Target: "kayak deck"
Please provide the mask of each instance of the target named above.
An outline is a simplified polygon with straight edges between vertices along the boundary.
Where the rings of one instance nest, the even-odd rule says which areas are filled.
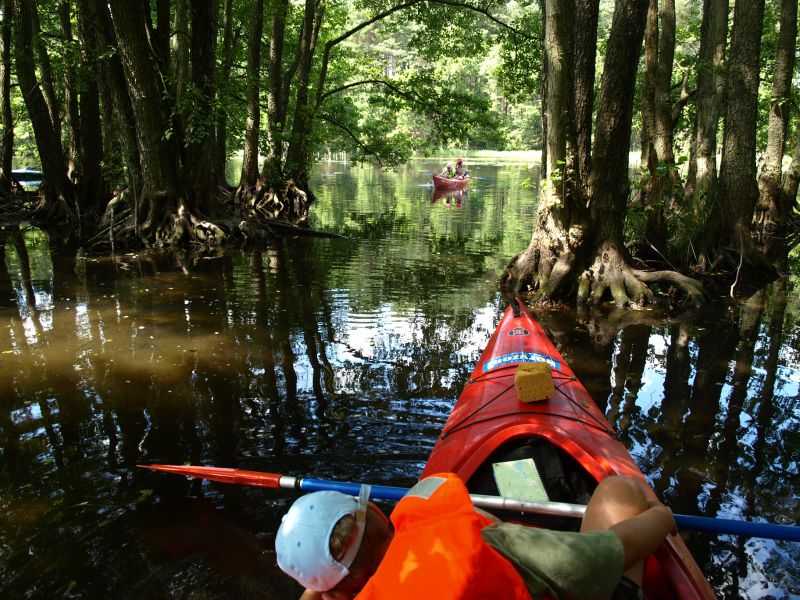
[[[438,472],[454,472],[464,480],[471,493],[499,495],[493,464],[532,459],[549,500],[585,504],[599,481],[612,474],[638,478],[647,497],[655,500],[655,495],[623,444],[616,439],[614,430],[545,333],[519,300],[514,300],[506,311],[480,358],[441,433],[422,474],[423,478]],[[713,591],[680,537],[670,535],[647,562],[644,590],[645,598],[715,598]],[[518,399],[514,383],[516,368],[521,362],[548,362],[556,392],[546,401],[525,403]],[[555,529],[578,531],[579,519],[540,515],[496,514],[502,519]]]

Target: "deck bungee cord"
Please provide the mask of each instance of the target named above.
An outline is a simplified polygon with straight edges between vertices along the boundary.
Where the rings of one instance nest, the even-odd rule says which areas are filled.
[[[551,371],[561,376],[553,379],[562,383],[555,386],[555,391],[560,393],[569,401],[571,405],[578,409],[594,422],[590,422],[574,417],[555,412],[527,410],[521,410],[492,416],[467,423],[473,416],[494,402],[504,394],[515,387],[513,383],[501,391],[450,427],[441,433],[440,439],[445,439],[452,434],[474,425],[517,414],[532,414],[545,415],[577,422],[601,431],[615,439],[619,439],[617,432],[607,426],[599,419],[573,398],[564,392],[561,388],[570,383],[579,381],[574,375],[570,375],[558,369],[552,368]],[[469,380],[466,385],[502,379],[514,374],[519,364],[515,363],[498,367]],[[507,370],[514,368],[514,372],[497,375],[496,371]],[[486,377],[491,374],[497,376],[491,377]]]

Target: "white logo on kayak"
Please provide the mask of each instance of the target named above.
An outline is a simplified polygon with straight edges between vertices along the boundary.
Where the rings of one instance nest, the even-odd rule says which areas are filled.
[[[483,372],[486,372],[497,367],[513,363],[534,362],[547,362],[553,369],[560,370],[560,362],[549,356],[533,352],[525,352],[521,351],[507,354],[496,357],[484,363]]]
[[[509,336],[525,336],[529,335],[530,332],[526,329],[519,327],[510,330],[508,333]]]

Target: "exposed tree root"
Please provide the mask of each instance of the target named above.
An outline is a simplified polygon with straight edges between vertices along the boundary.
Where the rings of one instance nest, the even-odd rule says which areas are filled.
[[[213,210],[190,209],[186,199],[174,195],[156,194],[139,199],[129,190],[125,190],[111,200],[99,224],[95,236],[89,241],[90,247],[131,248],[169,246],[200,246],[211,248],[236,242],[262,244],[280,237],[312,236],[317,237],[345,237],[335,234],[313,230],[307,227],[305,217],[297,224],[271,215],[301,214],[307,216],[307,195],[298,188],[290,186],[291,193],[282,202],[275,193],[267,194],[263,188],[257,194],[255,188],[249,192],[237,191],[237,198],[246,198],[253,203],[243,218],[236,215],[241,211],[224,201],[230,199],[221,188],[217,196],[203,203]]]
[[[650,287],[655,284],[666,284],[666,289],[661,291],[669,296],[684,294],[697,308],[705,302],[705,295],[700,282],[674,271],[667,270],[655,271],[646,271],[633,268],[627,261],[620,250],[610,243],[604,243],[596,254],[592,265],[581,274],[577,298],[578,304],[598,304],[610,295],[617,307],[639,308],[654,300],[655,295]]]
[[[188,206],[187,199],[165,194],[155,194],[138,199],[130,190],[125,190],[111,200],[99,224],[97,235],[89,241],[93,245],[118,245],[122,247],[151,246],[177,246],[195,244],[211,247],[219,246],[227,242],[232,231]]]
[[[239,210],[245,214],[252,214],[271,219],[280,219],[294,223],[304,222],[307,218],[309,205],[313,200],[313,195],[291,180],[290,180],[277,187],[268,186],[259,180],[256,186],[248,188],[240,188],[235,192],[234,201]]]
[[[78,217],[75,211],[64,198],[60,197],[52,200],[47,200],[45,195],[40,197],[40,202],[34,210],[34,218],[47,222],[58,223],[72,223],[77,221]]]
[[[584,228],[576,224],[566,230],[555,219],[547,218],[544,222],[540,222],[528,248],[513,259],[507,268],[501,285],[513,287],[516,292],[526,288],[532,295],[531,300],[538,304],[550,303],[569,298],[574,294],[576,287],[576,279],[574,272],[577,255],[574,249],[580,247],[584,234]]]
[[[655,301],[657,295],[653,287],[658,285],[659,296],[679,299],[686,298],[696,306],[701,306],[706,300],[702,284],[698,281],[672,270],[646,271],[632,267],[621,250],[613,244],[606,242],[594,254],[588,267],[578,274],[580,259],[565,243],[555,246],[563,251],[559,254],[552,248],[539,243],[532,243],[527,250],[516,257],[509,265],[502,284],[520,292],[526,286],[533,304],[547,304],[572,298],[580,305],[598,305],[610,297],[619,308],[638,308]]]

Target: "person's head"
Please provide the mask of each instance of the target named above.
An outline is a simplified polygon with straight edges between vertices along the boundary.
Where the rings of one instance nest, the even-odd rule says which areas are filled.
[[[458,158],[456,162],[457,166],[462,166],[463,162],[463,160],[462,158]]]
[[[388,520],[378,507],[368,501],[368,487],[359,499],[337,492],[316,492],[302,497],[294,503],[283,519],[276,538],[276,552],[279,567],[306,588],[322,593],[324,599],[352,598],[358,593],[378,567],[388,547],[392,534]]]
[[[448,170],[452,170],[454,168],[452,163],[448,163],[446,166],[446,167]]]

